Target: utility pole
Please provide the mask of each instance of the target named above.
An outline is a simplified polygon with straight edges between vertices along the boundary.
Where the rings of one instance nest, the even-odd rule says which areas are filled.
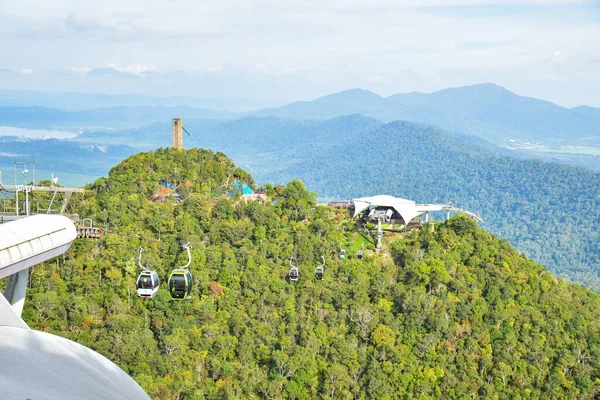
[[[376,252],[379,252],[381,249],[381,242],[383,234],[383,232],[381,222],[381,217],[379,217],[378,220],[377,242]]]

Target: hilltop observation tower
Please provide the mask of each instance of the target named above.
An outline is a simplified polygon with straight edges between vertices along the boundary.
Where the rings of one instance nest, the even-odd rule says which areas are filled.
[[[173,118],[172,121],[172,146],[175,148],[179,149],[183,149],[183,137],[182,135],[183,131],[183,127],[182,120],[178,118]]]

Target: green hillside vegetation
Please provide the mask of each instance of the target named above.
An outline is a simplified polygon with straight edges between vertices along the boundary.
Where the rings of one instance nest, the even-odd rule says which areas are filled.
[[[349,137],[343,141],[331,141],[329,145],[324,144],[317,150],[303,155],[302,161],[290,168],[265,177],[285,179],[300,177],[306,185],[326,198],[348,199],[377,194],[390,194],[423,203],[450,202],[481,213],[487,229],[514,244],[517,248],[545,266],[559,276],[600,291],[600,246],[600,173],[563,165],[498,156],[449,136],[432,127],[412,124],[407,122],[394,122],[365,132],[362,136]]]
[[[362,262],[352,254],[364,243],[371,247],[373,238],[361,237],[345,212],[315,204],[316,194],[307,192],[301,180],[263,188],[275,203],[246,202],[224,195],[233,181],[243,181],[254,187],[253,178],[223,154],[197,149],[185,151],[163,149],[130,157],[93,184],[89,194],[75,205],[79,214],[109,227],[103,240],[77,240],[66,256],[34,268],[23,318],[33,327],[62,335],[99,351],[121,366],[155,399],[294,398],[390,399],[395,398],[521,398],[592,399],[600,393],[600,296],[557,278],[466,218],[458,216],[433,228],[385,238],[386,253],[375,255],[371,250]],[[194,287],[191,301],[172,302],[164,284],[170,270],[187,262],[181,243],[192,243]],[[145,247],[143,263],[158,272],[164,285],[155,298],[142,300],[135,293],[138,247]],[[183,201],[149,202],[163,179],[178,185]],[[300,268],[300,279],[295,284],[286,280],[291,256]],[[312,274],[322,255],[326,257],[325,280],[317,281]],[[347,260],[337,258],[340,245],[352,249]]]
[[[385,124],[358,114],[325,121],[295,121],[272,118],[249,117],[233,121],[189,120],[185,122],[192,134],[184,139],[186,143],[225,152],[252,173],[257,182],[287,182],[293,179],[301,179],[309,189],[318,192],[322,200],[351,198],[377,194],[389,194],[422,202],[451,202],[481,213],[486,221],[486,229],[508,240],[520,250],[558,275],[598,291],[600,287],[600,213],[600,181],[598,173],[554,164],[504,157],[502,152],[480,139],[464,136],[457,138],[429,126],[403,122]],[[138,149],[122,145],[144,142],[147,146],[168,146],[170,141],[168,121],[132,131],[86,133],[80,140],[101,140],[110,144],[103,153],[95,146],[58,141],[6,142],[3,148],[8,154],[30,152],[36,161],[48,166],[69,166],[72,170],[97,173]],[[68,160],[55,157],[63,146],[71,155]],[[57,151],[47,152],[48,145]]]

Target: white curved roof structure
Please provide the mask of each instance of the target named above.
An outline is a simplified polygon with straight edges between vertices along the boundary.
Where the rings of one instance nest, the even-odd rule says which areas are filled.
[[[353,199],[352,202],[354,205],[354,213],[353,218],[372,207],[382,207],[393,208],[402,218],[407,225],[412,219],[425,213],[439,211],[451,211],[463,213],[470,217],[482,222],[484,221],[479,216],[464,209],[454,207],[450,204],[416,204],[414,201],[387,195],[376,195],[376,196]]]
[[[36,399],[57,400],[104,399],[108,400],[121,399],[150,399],[137,383],[116,365],[103,356],[86,347],[62,337],[43,332],[16,327],[0,326],[0,358],[2,365],[0,372],[0,385],[3,399]]]
[[[77,235],[73,222],[64,216],[54,215],[35,215],[0,225],[0,278],[11,275],[7,288],[11,285],[10,280],[16,276],[17,280],[14,290],[20,293],[13,297],[13,305],[0,293],[0,399],[107,399],[150,399],[138,384],[126,373],[105,357],[86,347],[62,337],[30,329],[20,316],[25,296],[28,268],[43,261],[61,254],[67,250]]]
[[[0,225],[0,279],[8,276],[65,252],[78,235],[74,224],[69,218],[59,215],[34,215]]]
[[[443,206],[425,205],[418,205],[413,201],[386,195],[377,195],[377,196],[358,198],[353,200],[354,206],[355,206],[354,217],[371,207],[386,207],[393,208],[402,218],[407,223],[409,222],[414,218],[428,211],[441,211]]]

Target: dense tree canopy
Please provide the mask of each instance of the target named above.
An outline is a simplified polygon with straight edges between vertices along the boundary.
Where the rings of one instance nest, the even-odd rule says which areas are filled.
[[[77,240],[66,256],[34,268],[24,314],[30,326],[67,337],[101,352],[127,371],[155,399],[250,398],[496,398],[594,398],[600,391],[600,296],[561,280],[462,216],[398,236],[385,237],[383,253],[372,252],[372,237],[357,231],[345,212],[315,204],[315,194],[308,192],[301,181],[262,188],[272,200],[266,203],[242,201],[238,195],[227,197],[232,181],[243,181],[253,186],[252,178],[222,154],[196,149],[185,151],[163,149],[130,157],[93,185],[88,195],[76,204],[78,212],[108,227],[101,241]],[[191,301],[171,301],[164,282],[170,270],[188,261],[180,246],[186,241],[192,244],[194,287]],[[143,263],[157,271],[164,284],[155,298],[143,300],[135,295],[138,247],[145,247]],[[181,201],[150,201],[162,181],[173,182],[181,193]],[[291,258],[301,269],[298,283],[286,280]],[[313,274],[325,255],[325,278],[318,282]],[[354,253],[366,243],[366,258],[358,260]],[[349,257],[341,261],[337,256],[340,246],[348,249]]]
[[[277,171],[270,176],[288,178],[301,177],[307,186],[327,198],[348,199],[379,194],[390,194],[423,203],[448,202],[481,213],[487,229],[515,245],[518,249],[542,264],[561,277],[581,284],[596,291],[600,290],[600,173],[563,165],[498,156],[442,133],[435,128],[403,122],[394,122],[366,132],[360,137],[351,137],[322,146],[316,151],[307,152],[303,161],[283,171]],[[294,155],[299,156],[299,150],[290,150]]]

